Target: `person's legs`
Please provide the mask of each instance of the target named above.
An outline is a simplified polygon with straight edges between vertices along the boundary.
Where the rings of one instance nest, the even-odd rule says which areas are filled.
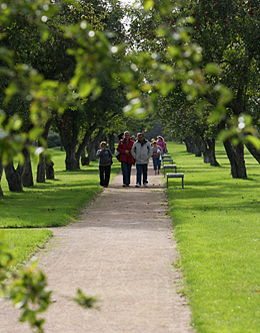
[[[108,186],[110,178],[111,169],[111,165],[103,167],[105,168],[105,177],[104,186]]]
[[[162,160],[158,159],[158,175],[160,173],[161,165],[161,161]]]
[[[139,183],[141,186],[141,181],[142,169],[142,165],[140,164],[136,164],[136,183]]]
[[[131,170],[132,164],[127,164],[127,181],[126,185],[130,186],[128,185],[130,185],[131,175]]]
[[[158,168],[160,171],[161,167],[161,161],[158,157]]]
[[[143,184],[146,185],[144,184],[148,183],[147,178],[147,164],[143,164],[142,166],[143,176]]]
[[[100,180],[100,185],[103,186],[105,185],[104,178],[104,168],[106,167],[100,166],[99,165]]]
[[[127,164],[126,162],[122,162],[121,164],[122,168],[123,180],[123,184],[126,185],[128,184],[128,171]]]
[[[153,165],[155,173],[156,175],[157,165],[156,158],[154,157],[152,157],[153,161]]]

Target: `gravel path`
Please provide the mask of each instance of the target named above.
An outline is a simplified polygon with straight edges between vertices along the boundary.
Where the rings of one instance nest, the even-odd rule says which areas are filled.
[[[166,215],[168,206],[165,195],[165,190],[161,175],[155,175],[149,163],[149,188],[135,188],[135,166],[132,172],[132,185],[128,188],[122,188],[122,175],[115,177],[113,183],[99,194],[83,211],[79,222],[71,224],[66,227],[53,229],[54,237],[44,250],[38,254],[39,264],[48,277],[48,283],[53,292],[53,302],[47,313],[42,316],[46,318],[44,328],[46,333],[83,333],[87,332],[112,333],[122,333],[126,332],[137,333],[178,333],[195,332],[190,326],[190,311],[183,297],[175,291],[181,278],[180,273],[175,270],[171,263],[177,259],[176,244],[173,238],[171,220]],[[31,332],[28,325],[17,323],[18,318],[17,311],[10,307],[8,302],[0,301],[0,333],[23,333]],[[99,300],[100,311],[83,309],[71,300],[75,295],[78,287],[87,295],[96,295]]]

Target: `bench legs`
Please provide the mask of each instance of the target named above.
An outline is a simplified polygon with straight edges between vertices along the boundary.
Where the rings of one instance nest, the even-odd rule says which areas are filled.
[[[177,173],[177,166],[171,168],[175,169],[175,173]],[[163,166],[164,172],[164,178],[165,176],[165,168]]]
[[[170,177],[171,178],[182,178],[182,188],[184,188],[184,177]],[[168,187],[168,181],[169,177],[168,177],[167,178],[167,189]]]

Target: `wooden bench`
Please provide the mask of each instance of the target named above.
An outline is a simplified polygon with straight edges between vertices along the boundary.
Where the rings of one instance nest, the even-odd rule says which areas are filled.
[[[162,159],[167,158],[171,158],[171,155],[169,154],[163,154],[162,157]]]
[[[182,173],[167,173],[167,189],[168,187],[168,179],[171,178],[182,178],[182,188],[184,188],[184,174]]]
[[[162,160],[163,164],[164,167],[164,163],[167,162],[171,162],[172,165],[173,163],[173,159],[164,159]]]
[[[165,169],[175,169],[175,173],[177,173],[177,165],[176,164],[173,164],[169,165],[165,165],[163,166],[164,170],[164,178],[165,176]]]

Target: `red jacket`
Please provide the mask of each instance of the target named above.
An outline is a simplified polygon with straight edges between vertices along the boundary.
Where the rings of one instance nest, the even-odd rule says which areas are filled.
[[[129,164],[134,164],[134,159],[131,154],[131,150],[134,143],[134,141],[130,140],[129,139],[128,146],[125,139],[125,138],[122,140],[120,140],[118,145],[117,149],[120,153],[120,162],[125,162]],[[125,150],[128,150],[129,152],[129,154],[125,154]]]

